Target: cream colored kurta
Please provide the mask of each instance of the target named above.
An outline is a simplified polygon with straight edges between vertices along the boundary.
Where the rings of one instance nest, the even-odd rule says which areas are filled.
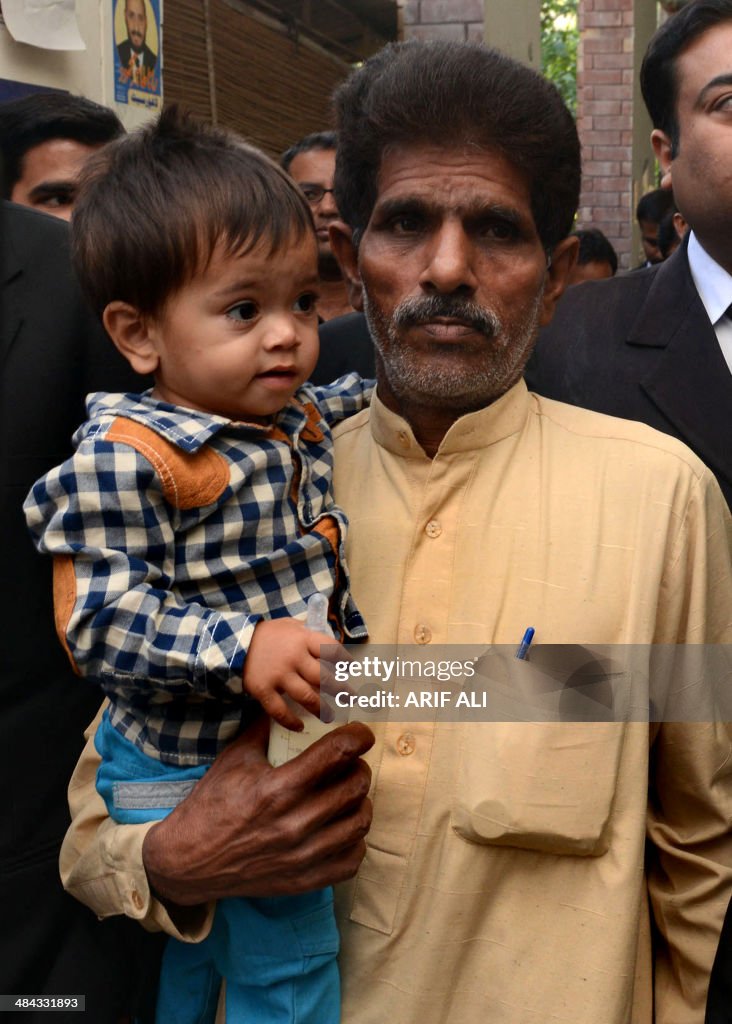
[[[656,1020],[665,1024],[703,1024],[707,980],[724,911],[732,891],[732,760],[728,733],[718,724],[665,725],[650,732],[646,724],[388,723],[376,726],[373,821],[368,853],[355,882],[339,890],[345,1024],[620,1024],[651,1021],[651,960],[647,903],[649,894],[664,937],[656,963]],[[732,643],[732,576],[729,553],[730,518],[714,480],[687,448],[654,430],[533,397],[521,383],[487,409],[463,418],[450,429],[433,461],[425,456],[405,422],[379,405],[342,425],[337,444],[336,492],[352,523],[348,551],[354,590],[374,643],[517,643],[527,625],[536,627],[536,643]],[[163,909],[151,900],[139,857],[143,828],[104,825],[96,846],[91,837],[102,813],[90,790],[91,758],[74,783],[85,810],[64,851],[64,869],[71,889],[101,914],[121,911],[176,931]],[[643,869],[647,828],[654,844],[647,878]],[[203,914],[189,921],[188,936],[200,934]],[[649,771],[653,790],[652,811],[647,813]]]

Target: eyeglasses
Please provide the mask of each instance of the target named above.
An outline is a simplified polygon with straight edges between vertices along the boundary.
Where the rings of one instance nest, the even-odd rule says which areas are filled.
[[[334,194],[334,188],[326,188],[314,183],[301,183],[299,187],[310,205],[316,205],[320,203],[324,197],[326,193]]]

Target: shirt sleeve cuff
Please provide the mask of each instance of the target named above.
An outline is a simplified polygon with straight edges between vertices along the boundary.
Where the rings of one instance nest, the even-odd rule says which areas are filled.
[[[182,941],[197,942],[205,938],[210,930],[214,908],[214,904],[180,907],[160,901],[151,891],[144,867],[142,848],[145,837],[153,822],[140,825],[120,825],[109,819],[103,800],[96,791],[95,778],[99,759],[91,738],[87,744],[69,785],[69,801],[72,817],[72,824],[65,838],[60,855],[60,871],[64,886],[73,896],[92,909],[100,919],[119,914],[138,920],[147,930],[164,932]],[[90,728],[91,736],[96,723]]]

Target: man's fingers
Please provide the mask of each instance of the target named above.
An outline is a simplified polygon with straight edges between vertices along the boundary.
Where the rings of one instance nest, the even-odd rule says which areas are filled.
[[[276,769],[290,777],[286,780],[292,791],[310,792],[313,788],[338,778],[353,768],[354,763],[374,745],[374,733],[360,721],[338,727],[319,739],[294,759]]]
[[[371,730],[361,723],[350,723],[324,736],[291,762],[274,769],[266,763],[265,753],[269,721],[264,715],[223,751],[190,796],[148,832],[142,852],[151,883],[161,896],[182,905],[191,905],[224,895],[263,896],[303,891],[352,877],[364,853],[363,839],[372,819],[369,799],[370,769],[361,757],[375,741]]]
[[[295,845],[279,847],[273,851],[278,867],[276,875],[270,875],[265,893],[261,880],[257,879],[251,895],[275,895],[307,891],[344,881],[354,876],[363,858],[366,848],[365,841],[372,819],[372,807],[370,799],[363,798],[351,810],[302,836]],[[243,877],[235,895],[249,895],[250,881]]]

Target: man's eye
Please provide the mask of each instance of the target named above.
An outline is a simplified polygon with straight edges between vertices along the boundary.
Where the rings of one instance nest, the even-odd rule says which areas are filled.
[[[508,241],[516,238],[518,233],[515,225],[505,221],[491,221],[483,226],[481,234],[487,239],[499,241]]]
[[[74,201],[74,194],[64,192],[45,196],[40,201],[39,205],[47,208],[56,209],[71,206]]]
[[[390,225],[392,232],[397,235],[407,235],[416,233],[422,228],[422,221],[418,216],[404,214],[392,218]]]
[[[301,190],[308,202],[317,203],[324,197],[325,191],[321,186],[305,183],[300,186]]]
[[[228,310],[226,315],[235,320],[242,321],[249,321],[254,319],[257,314],[257,307],[254,302],[249,301],[237,303]]]
[[[297,298],[294,304],[294,308],[297,312],[304,313],[311,313],[315,311],[317,299],[315,293],[309,292],[303,294]]]

